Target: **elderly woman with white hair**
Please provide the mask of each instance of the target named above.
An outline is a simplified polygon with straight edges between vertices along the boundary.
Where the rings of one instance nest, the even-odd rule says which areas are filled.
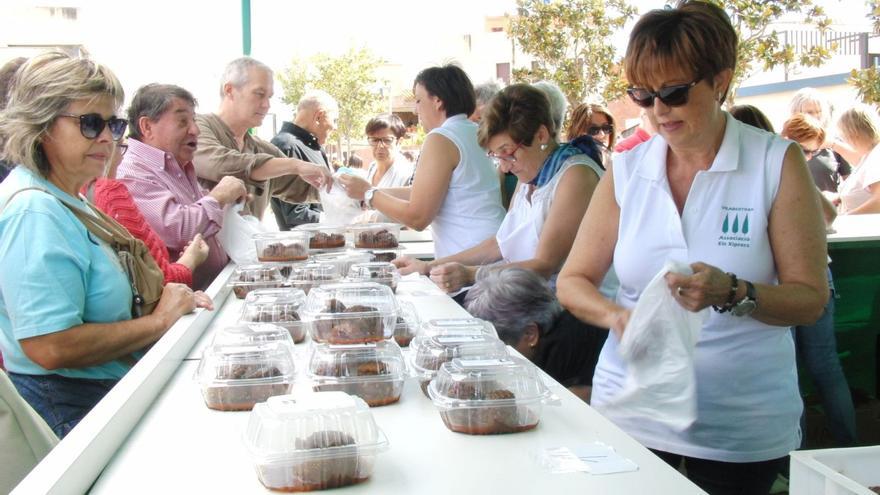
[[[502,340],[582,399],[589,402],[593,374],[601,348],[608,334],[608,330],[599,328],[581,321],[562,308],[546,281],[535,272],[517,267],[510,267],[505,269],[484,271],[466,296],[465,306],[472,315],[492,322]]]
[[[855,155],[851,147],[838,139],[824,139],[808,159],[807,164],[816,185],[820,191],[837,192],[839,184],[851,173],[851,167],[849,162]],[[826,136],[830,137],[831,133],[830,125],[833,111],[833,107],[827,97],[815,88],[808,87],[800,90],[793,96],[790,105],[792,117],[801,114],[809,115],[819,123]]]

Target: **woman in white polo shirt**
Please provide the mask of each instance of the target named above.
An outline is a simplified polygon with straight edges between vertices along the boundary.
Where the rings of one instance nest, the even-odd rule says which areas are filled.
[[[561,304],[584,321],[613,330],[602,350],[593,380],[592,404],[621,428],[675,467],[684,461],[688,477],[710,494],[767,493],[790,451],[800,446],[799,417],[802,409],[790,325],[813,323],[821,314],[829,293],[825,273],[825,235],[819,203],[800,146],[738,122],[721,109],[736,63],[737,36],[725,12],[709,2],[690,1],[670,10],[653,10],[642,17],[632,31],[625,61],[630,97],[644,109],[659,134],[628,153],[621,154],[601,180],[557,284]],[[715,306],[701,329],[695,351],[697,419],[682,431],[649,417],[624,417],[602,408],[621,392],[628,372],[616,349],[633,309],[649,281],[669,259],[691,263],[693,276],[666,274],[667,285],[678,304],[692,312]],[[612,265],[621,283],[615,301],[602,297],[596,288]]]
[[[436,258],[447,256],[472,247],[496,232],[504,216],[504,210],[501,204],[499,183],[492,163],[477,143],[477,125],[466,118],[475,110],[475,96],[472,84],[462,69],[453,65],[423,69],[416,78],[413,89],[420,123],[428,133],[421,150],[416,172],[410,188],[377,188],[364,179],[351,175],[344,175],[338,179],[351,198],[362,200],[370,207],[415,230],[422,230],[431,224]]]

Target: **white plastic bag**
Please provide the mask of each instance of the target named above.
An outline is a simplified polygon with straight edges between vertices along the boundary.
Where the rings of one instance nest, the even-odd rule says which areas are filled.
[[[618,352],[627,365],[627,380],[621,393],[601,408],[617,417],[644,418],[665,424],[678,431],[684,430],[696,420],[696,383],[693,354],[700,330],[707,315],[705,310],[699,313],[690,312],[678,304],[669,290],[664,277],[669,272],[689,275],[693,273],[689,265],[668,261],[646,287],[633,311],[618,348]]]
[[[334,175],[334,182],[329,193],[322,188],[320,191],[320,198],[323,210],[320,219],[320,223],[338,225],[346,225],[353,223],[354,219],[363,213],[360,201],[349,198],[345,191],[335,179],[339,173]]]
[[[258,262],[255,244],[252,238],[254,234],[266,232],[267,228],[262,224],[259,219],[251,215],[241,215],[244,204],[235,204],[225,209],[224,213],[223,226],[216,235],[219,242],[227,254],[238,265]]]

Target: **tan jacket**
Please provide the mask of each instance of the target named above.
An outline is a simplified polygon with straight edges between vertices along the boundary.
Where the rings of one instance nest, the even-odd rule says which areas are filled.
[[[267,181],[254,181],[249,178],[253,170],[273,158],[286,158],[284,154],[273,145],[249,134],[245,134],[243,148],[239,150],[231,129],[215,114],[203,114],[195,116],[200,132],[197,149],[193,161],[197,176],[204,187],[211,189],[227,174],[243,179],[252,198],[245,207],[245,211],[261,218],[267,206],[270,195],[279,197],[288,202],[317,202],[318,192],[298,176],[285,176]]]

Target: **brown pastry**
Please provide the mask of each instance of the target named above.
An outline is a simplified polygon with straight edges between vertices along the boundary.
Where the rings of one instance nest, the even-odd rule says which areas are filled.
[[[325,342],[338,345],[343,344],[357,344],[384,341],[384,330],[383,319],[378,313],[378,309],[374,307],[359,305],[348,307],[336,299],[330,299],[323,313],[373,313],[363,316],[357,316],[349,317],[343,314],[335,318],[318,320],[313,322],[315,330],[315,340],[319,342]]]
[[[288,393],[291,384],[286,382],[280,383],[237,384],[231,383],[221,386],[208,387],[205,392],[205,401],[208,408],[223,411],[234,411],[251,410],[256,403],[265,401],[269,397]],[[223,380],[255,380],[282,376],[281,372],[277,367],[254,364],[250,365],[241,364],[230,367],[218,369],[216,378]]]
[[[293,243],[286,245],[280,242],[276,242],[268,245],[258,254],[258,260],[262,262],[281,262],[307,260],[308,256],[307,250],[300,243]]]
[[[295,304],[281,304],[272,306],[249,306],[243,321],[266,323],[273,323],[288,330],[295,343],[299,343],[303,341],[305,337],[305,330],[299,315]]]
[[[484,390],[478,390],[471,384],[463,382],[457,382],[452,385],[447,392],[447,396],[455,399],[481,401],[502,401],[506,402],[497,406],[480,404],[476,407],[457,408],[441,412],[441,417],[448,428],[452,431],[475,435],[482,435],[512,433],[529,430],[537,426],[537,419],[532,424],[520,425],[517,406],[508,402],[516,398],[513,392],[504,389]]]
[[[258,466],[260,480],[271,479],[287,479],[291,484],[286,486],[271,486],[264,484],[268,489],[286,492],[300,492],[330,489],[354,484],[367,480],[367,476],[359,477],[359,454],[354,439],[348,434],[338,431],[318,431],[305,438],[295,440],[295,445],[297,450],[334,449],[333,457],[325,457],[316,452],[316,458],[296,463],[291,466],[267,465]],[[279,469],[293,470],[289,473],[276,473]]]
[[[380,262],[390,262],[397,258],[397,253],[392,251],[390,252],[373,253],[373,261]]]
[[[393,338],[400,347],[408,347],[413,338],[413,334],[410,329],[410,326],[403,317],[398,317],[396,321],[395,332],[394,330]]]
[[[383,406],[397,402],[400,397],[403,383],[399,380],[394,380],[389,377],[388,381],[378,380],[361,380],[348,382],[342,381],[334,383],[316,383],[313,387],[315,391],[342,391],[360,397],[371,407]],[[390,376],[391,372],[386,364],[380,361],[366,361],[359,363],[323,363],[315,369],[314,374],[323,377],[343,377],[347,378],[386,375]]]
[[[398,242],[397,237],[386,229],[382,229],[377,231],[364,231],[357,234],[355,241],[355,248],[386,249],[394,248],[398,247]]]
[[[311,249],[331,249],[340,248],[345,246],[345,239],[344,235],[333,233],[330,234],[322,232],[317,232],[311,237],[309,245]]]
[[[273,268],[264,268],[245,271],[240,274],[237,281],[243,283],[243,285],[233,285],[233,292],[238,299],[244,299],[248,293],[252,290],[264,288],[274,288],[281,287],[282,283],[277,276],[277,271]]]

